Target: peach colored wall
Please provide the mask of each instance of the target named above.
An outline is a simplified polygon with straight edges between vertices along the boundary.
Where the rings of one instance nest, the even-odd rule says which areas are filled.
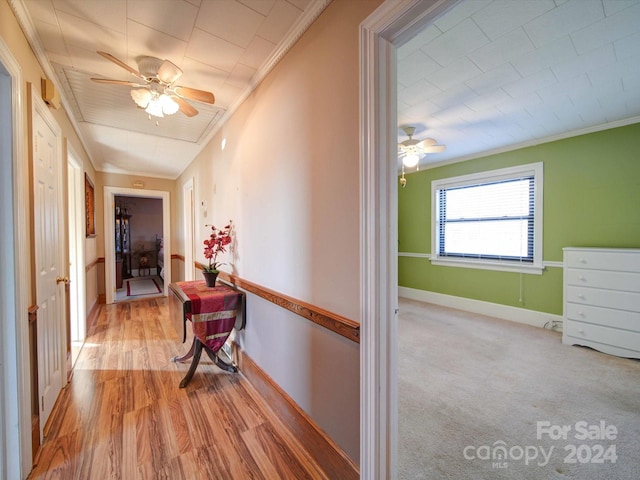
[[[222,226],[229,218],[234,221],[237,237],[235,251],[221,260],[230,263],[221,269],[238,273],[241,277],[274,290],[356,320],[360,318],[359,301],[359,24],[379,5],[379,1],[335,0],[228,121],[177,181],[177,204],[181,204],[182,184],[195,177],[197,247],[207,234],[206,223]],[[359,346],[256,297],[248,296],[247,329],[237,337],[241,346],[356,462],[359,457]],[[196,260],[204,261],[203,252],[196,248]],[[227,145],[223,151],[220,144],[224,138]]]

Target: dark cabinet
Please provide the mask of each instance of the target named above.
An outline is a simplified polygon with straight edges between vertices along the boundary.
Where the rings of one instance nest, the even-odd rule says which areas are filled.
[[[123,280],[132,277],[131,270],[131,248],[130,219],[131,215],[116,212],[115,223],[115,238],[116,260],[116,288],[121,288]]]

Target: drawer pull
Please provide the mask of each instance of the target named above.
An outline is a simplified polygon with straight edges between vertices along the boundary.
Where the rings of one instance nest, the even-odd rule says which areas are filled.
[[[579,329],[578,332],[579,334],[584,336],[585,333],[583,329]]]
[[[587,277],[581,276],[579,278],[580,281],[585,282],[586,282],[587,279],[585,278]]]
[[[585,316],[584,312],[580,311],[578,312],[578,316],[579,316],[584,318]]]
[[[587,263],[585,259],[584,258],[580,258],[579,261],[580,263],[585,264]]]
[[[582,299],[580,300],[585,300],[586,298],[584,294],[578,294],[578,298]]]

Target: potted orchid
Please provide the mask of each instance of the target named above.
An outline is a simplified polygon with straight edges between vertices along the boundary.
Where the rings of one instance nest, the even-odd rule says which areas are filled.
[[[203,266],[203,273],[207,286],[214,286],[219,272],[218,267],[225,264],[217,261],[217,254],[226,252],[226,247],[230,245],[232,241],[231,234],[231,220],[224,228],[219,229],[212,225],[206,225],[211,227],[211,232],[210,237],[204,240],[204,257],[209,260],[208,265]]]

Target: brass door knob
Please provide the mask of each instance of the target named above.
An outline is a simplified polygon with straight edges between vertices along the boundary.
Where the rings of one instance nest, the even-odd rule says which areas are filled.
[[[59,276],[57,277],[56,278],[56,283],[63,283],[68,284],[69,282],[69,281],[68,277],[64,276],[64,277]]]

